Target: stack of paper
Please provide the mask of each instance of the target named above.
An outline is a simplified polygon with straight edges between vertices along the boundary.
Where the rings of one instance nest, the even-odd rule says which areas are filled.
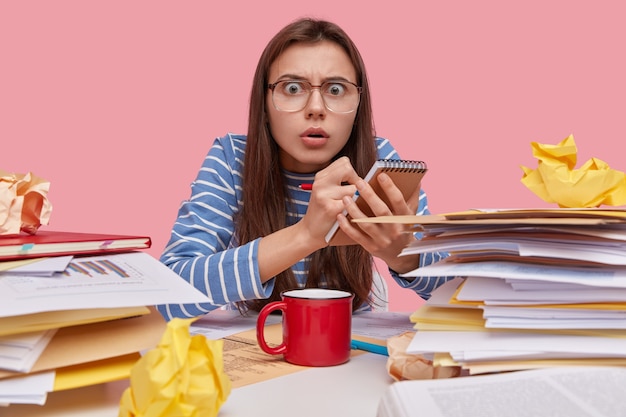
[[[139,359],[141,351],[155,347],[165,330],[165,321],[153,306],[165,303],[207,302],[207,298],[154,258],[144,252],[112,250],[112,240],[100,254],[92,256],[72,256],[65,245],[56,256],[53,251],[48,258],[32,257],[32,244],[24,249],[26,256],[0,263],[0,404],[23,403],[45,404],[47,392],[73,388],[127,378],[133,364]],[[0,246],[16,240],[0,237]]]
[[[626,210],[550,209],[544,210],[479,210],[440,216],[404,216],[394,221],[417,225],[412,228],[423,233],[423,239],[404,250],[404,255],[434,251],[447,251],[452,255],[441,262],[406,273],[406,277],[427,276],[452,276],[459,277],[438,289],[430,300],[410,316],[418,330],[408,350],[412,353],[431,354],[438,365],[460,365],[472,374],[569,365],[626,365],[626,229]],[[381,221],[393,221],[393,217]]]

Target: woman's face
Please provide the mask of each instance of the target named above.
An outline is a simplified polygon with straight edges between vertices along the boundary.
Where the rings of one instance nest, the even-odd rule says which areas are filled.
[[[272,91],[268,89],[266,100],[270,131],[279,148],[279,156],[282,168],[292,172],[303,173],[315,172],[329,165],[335,155],[344,147],[350,136],[355,119],[357,110],[347,113],[337,113],[330,110],[325,106],[320,89],[313,89],[308,101],[302,110],[291,112],[276,110],[272,100]],[[271,65],[268,78],[270,83],[286,80],[305,80],[315,87],[327,81],[347,81],[356,84],[356,72],[346,52],[334,42],[323,41],[313,44],[296,43],[285,50]]]

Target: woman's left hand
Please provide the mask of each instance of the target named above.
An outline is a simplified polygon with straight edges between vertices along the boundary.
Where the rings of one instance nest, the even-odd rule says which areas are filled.
[[[374,256],[384,260],[390,268],[399,273],[408,272],[418,267],[419,255],[399,256],[400,252],[415,239],[413,233],[407,232],[404,225],[400,224],[378,223],[352,223],[346,216],[340,215],[338,219],[340,227],[344,233]],[[388,175],[381,173],[377,179],[386,196],[390,206],[386,204],[364,180],[357,181],[356,185],[359,195],[369,206],[374,216],[405,215],[415,215],[418,206],[420,187],[405,201],[404,196]],[[345,197],[343,201],[349,217],[355,219],[367,217],[350,197]]]

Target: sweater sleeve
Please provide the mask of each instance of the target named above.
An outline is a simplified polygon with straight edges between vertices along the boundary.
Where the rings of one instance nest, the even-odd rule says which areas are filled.
[[[430,298],[432,292],[437,288],[454,277],[417,277],[411,281],[402,277],[396,272],[389,268],[390,275],[401,287],[410,289],[417,293],[422,298],[426,300]],[[432,264],[447,257],[449,254],[446,252],[431,252],[421,254],[419,262],[419,267],[421,267]],[[430,214],[428,207],[426,193],[421,189],[419,199],[419,203],[417,213],[419,215],[425,215]],[[421,233],[415,233],[416,239],[421,239]]]
[[[207,155],[195,180],[191,185],[191,197],[181,204],[168,242],[160,259],[167,266],[197,289],[208,296],[210,302],[197,304],[161,305],[156,307],[167,320],[176,317],[192,317],[204,314],[223,305],[240,300],[268,298],[273,288],[273,280],[261,284],[258,263],[258,239],[239,246],[235,240],[235,218],[240,208],[243,161],[245,146],[245,136],[228,135],[215,140]]]

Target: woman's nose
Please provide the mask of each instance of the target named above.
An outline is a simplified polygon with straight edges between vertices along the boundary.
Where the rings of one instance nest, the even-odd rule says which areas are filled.
[[[308,103],[306,108],[307,116],[311,117],[316,116],[321,116],[323,117],[326,113],[326,109],[322,94],[318,88],[313,88],[310,94]]]

